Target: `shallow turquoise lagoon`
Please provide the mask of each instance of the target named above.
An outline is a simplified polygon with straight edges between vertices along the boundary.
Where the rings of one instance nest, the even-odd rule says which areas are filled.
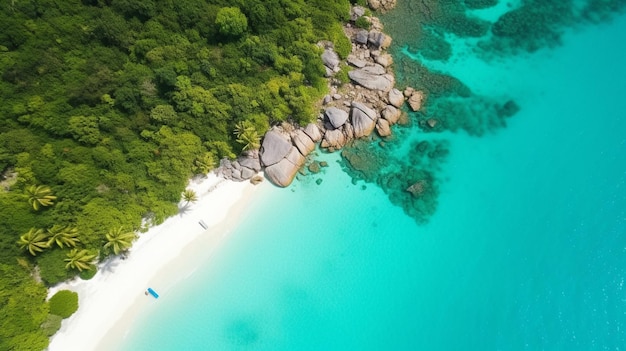
[[[339,155],[319,155],[330,163],[324,174],[303,178],[287,189],[265,188],[254,201],[231,236],[218,253],[140,316],[124,343],[124,350],[624,350],[626,344],[626,85],[626,16],[609,23],[580,29],[565,36],[563,47],[486,63],[464,52],[443,67],[480,93],[513,97],[522,109],[508,121],[508,127],[474,138],[462,132],[427,134],[414,127],[411,138],[450,141],[450,154],[442,170],[438,209],[427,225],[419,225],[391,203],[376,185],[361,183],[353,184],[337,163]]]

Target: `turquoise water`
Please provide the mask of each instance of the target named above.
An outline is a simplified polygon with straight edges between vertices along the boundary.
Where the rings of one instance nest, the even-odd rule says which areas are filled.
[[[626,344],[626,108],[626,15],[610,23],[585,27],[564,36],[562,47],[485,63],[462,51],[443,67],[478,93],[511,97],[521,106],[520,112],[506,122],[508,126],[475,138],[463,132],[424,133],[413,127],[412,138],[450,141],[450,153],[442,168],[438,208],[427,224],[419,225],[391,203],[377,186],[360,182],[356,184],[340,169],[337,155],[320,155],[330,163],[317,186],[317,176],[305,178],[286,189],[264,188],[228,241],[210,261],[140,316],[124,345],[123,350],[625,350]]]

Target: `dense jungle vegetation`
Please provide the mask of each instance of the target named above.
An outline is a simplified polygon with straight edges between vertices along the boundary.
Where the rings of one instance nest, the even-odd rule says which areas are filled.
[[[79,274],[86,279],[94,274],[96,262],[124,252],[135,238],[135,233],[178,212],[177,203],[190,176],[208,172],[224,157],[233,157],[245,149],[257,146],[261,135],[273,124],[288,121],[299,125],[315,119],[314,104],[327,90],[317,41],[332,40],[341,56],[347,55],[351,47],[340,26],[349,16],[349,0],[11,0],[0,2],[0,182],[0,350],[43,350],[50,336],[59,328],[61,317],[50,312],[46,287]]]

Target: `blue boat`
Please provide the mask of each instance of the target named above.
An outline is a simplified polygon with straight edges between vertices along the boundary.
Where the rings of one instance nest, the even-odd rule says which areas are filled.
[[[150,294],[155,298],[158,298],[159,296],[152,288],[148,288],[147,291]]]

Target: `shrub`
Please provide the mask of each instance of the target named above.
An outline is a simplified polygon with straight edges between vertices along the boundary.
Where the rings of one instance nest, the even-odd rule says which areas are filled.
[[[370,29],[371,25],[370,21],[366,18],[367,17],[362,16],[355,21],[355,25],[356,27],[368,30]]]
[[[53,249],[47,251],[37,258],[37,264],[40,270],[40,276],[46,285],[50,286],[68,279],[72,277],[74,274],[66,269],[64,260],[67,251],[58,249]]]
[[[52,336],[53,335],[60,329],[63,317],[53,314],[49,314],[46,320],[43,324],[42,322],[41,328],[48,337]]]
[[[67,290],[61,290],[51,297],[49,301],[50,307],[50,314],[61,316],[63,318],[67,318],[73,314],[78,308],[78,293]]]
[[[97,272],[97,268],[96,267],[92,268],[94,269],[84,270],[79,273],[79,277],[84,280],[89,280],[94,277]]]

